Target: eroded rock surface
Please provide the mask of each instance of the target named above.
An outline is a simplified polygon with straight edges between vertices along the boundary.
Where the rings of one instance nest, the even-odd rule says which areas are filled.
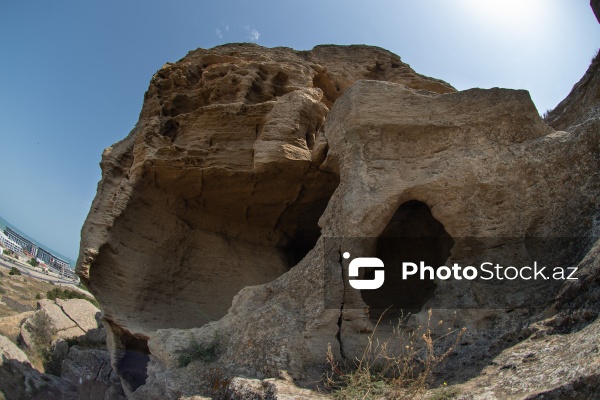
[[[509,290],[479,283],[466,287],[457,281],[414,283],[400,289],[401,281],[392,274],[387,277],[393,283],[378,302],[348,287],[347,262],[340,256],[347,251],[355,257],[394,253],[379,240],[387,236],[436,237],[435,247],[406,246],[411,257],[430,257],[431,262],[477,262],[499,254],[517,264],[536,257],[545,261],[579,266],[587,283],[597,270],[597,252],[591,251],[599,226],[600,152],[597,62],[570,96],[543,122],[526,91],[495,89],[456,92],[444,82],[420,76],[389,51],[363,46],[321,46],[306,52],[244,44],[193,51],[177,63],[165,65],[152,79],[138,123],[128,137],[105,151],[102,163],[103,177],[83,231],[77,270],[102,305],[112,362],[130,398],[188,398],[221,394],[235,388],[236,377],[271,378],[285,374],[307,386],[321,378],[328,344],[337,360],[350,359],[361,353],[379,309],[410,299],[404,308],[417,311],[430,307],[440,310],[445,321],[457,310],[456,324],[468,327],[459,356],[452,359],[446,376],[459,381],[471,378],[507,347],[530,336],[535,323],[573,305],[572,291],[586,290],[595,284],[572,290],[561,282],[516,285]],[[264,393],[267,383],[249,380],[239,387]],[[576,247],[567,250],[551,241],[575,237]],[[551,390],[550,385],[531,383],[532,391]],[[597,316],[593,311],[580,319],[581,327]],[[423,311],[409,321],[415,326],[423,323]],[[592,368],[564,380],[585,378]],[[464,238],[479,238],[475,247]],[[523,312],[527,300],[536,304]]]
[[[134,366],[147,362],[141,354],[149,352],[144,341],[159,328],[193,328],[223,317],[231,306],[233,297],[245,287],[271,282],[294,266],[315,244],[320,234],[318,221],[339,181],[337,174],[319,168],[328,148],[321,131],[330,105],[358,79],[380,79],[443,93],[455,91],[448,84],[415,73],[395,55],[381,49],[364,46],[320,46],[311,51],[300,52],[285,48],[267,49],[255,45],[241,44],[193,51],[177,63],[165,65],[152,79],[137,126],[128,137],[105,151],[102,163],[103,177],[82,234],[78,273],[103,305],[104,317],[112,333],[116,367],[121,364]],[[131,384],[132,389],[145,380],[142,372]]]

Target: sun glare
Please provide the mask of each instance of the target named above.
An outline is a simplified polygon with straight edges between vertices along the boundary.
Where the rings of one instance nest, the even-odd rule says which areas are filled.
[[[491,30],[507,28],[512,30],[531,29],[541,28],[545,24],[547,12],[551,7],[549,3],[537,0],[461,0],[456,3],[466,15],[474,19],[486,28]]]

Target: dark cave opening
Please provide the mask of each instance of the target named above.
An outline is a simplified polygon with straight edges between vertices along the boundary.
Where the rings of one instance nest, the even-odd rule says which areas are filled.
[[[277,228],[282,234],[278,248],[285,259],[289,269],[295,266],[314,248],[321,235],[321,229],[319,225],[319,220],[323,214],[334,192],[339,184],[339,176],[334,174],[319,172],[317,178],[307,179],[308,183],[303,189],[302,194],[295,203],[290,205],[282,215],[277,224]]]
[[[149,362],[149,356],[150,352],[148,347],[147,340],[138,338],[132,335],[125,333],[120,339],[125,348],[119,361],[117,371],[119,375],[125,382],[129,386],[130,390],[134,391],[139,387],[144,385],[148,376],[147,371],[147,366]]]
[[[412,200],[402,204],[396,211],[376,243],[376,257],[381,259],[385,266],[385,281],[382,287],[376,290],[363,290],[361,294],[364,302],[369,306],[370,318],[377,320],[385,313],[384,318],[389,319],[396,318],[421,311],[424,304],[432,297],[437,286],[433,280],[420,280],[418,274],[410,276],[405,281],[402,276],[402,262],[411,262],[419,265],[420,261],[436,269],[444,264],[450,255],[450,251],[454,244],[454,240],[445,230],[442,224],[434,218],[428,206],[423,202]],[[373,279],[374,271],[370,270],[365,273],[364,279]]]

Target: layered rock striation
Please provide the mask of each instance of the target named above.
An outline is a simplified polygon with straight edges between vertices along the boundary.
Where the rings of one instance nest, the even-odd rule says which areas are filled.
[[[507,287],[446,281],[405,282],[389,268],[385,290],[375,297],[349,287],[345,252],[360,256],[392,257],[387,265],[405,259],[425,259],[434,264],[479,262],[493,256],[521,264],[537,259],[553,264],[578,265],[594,243],[598,227],[600,151],[598,99],[587,94],[597,89],[597,62],[573,93],[543,122],[526,91],[500,89],[455,91],[449,84],[417,74],[392,53],[368,46],[319,46],[309,51],[236,44],[191,52],[179,62],[166,65],[153,76],[138,123],[126,139],[105,150],[101,164],[103,177],[84,227],[77,271],[101,304],[114,366],[130,398],[173,398],[226,391],[234,376],[261,378],[289,376],[299,382],[312,383],[321,376],[328,346],[336,359],[352,359],[364,349],[365,337],[386,307],[415,312],[409,324],[419,325],[427,308],[458,311],[457,324],[469,327],[460,356],[452,360],[456,380],[472,377],[514,338],[525,339],[532,331],[523,328],[567,305],[564,282],[524,284]],[[190,363],[182,363],[182,355],[201,348],[204,355]],[[598,261],[581,265],[584,277]],[[533,310],[523,311],[527,301],[536,301]],[[428,240],[412,246],[414,237]],[[391,244],[385,238],[401,238]]]
[[[382,79],[442,93],[455,91],[449,84],[417,74],[397,56],[384,50],[362,46],[320,46],[306,53],[284,48],[266,49],[255,45],[241,44],[194,51],[175,64],[166,64],[152,79],[138,123],[128,137],[105,151],[102,160],[103,179],[82,232],[82,250],[78,263],[78,272],[102,304],[106,323],[115,334],[115,351],[131,355],[133,365],[146,362],[141,354],[147,353],[146,339],[159,328],[198,328],[225,315],[234,297],[242,288],[272,281],[293,267],[315,244],[320,234],[318,221],[339,181],[337,174],[319,169],[328,148],[321,132],[331,104],[358,79]]]

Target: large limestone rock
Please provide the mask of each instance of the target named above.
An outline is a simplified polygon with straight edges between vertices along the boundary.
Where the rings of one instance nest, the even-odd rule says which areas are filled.
[[[66,300],[56,299],[56,303],[67,317],[71,319],[82,331],[87,332],[90,330],[98,328],[98,322],[96,316],[100,311],[100,310],[87,300],[81,299],[74,299]]]
[[[45,313],[49,318],[49,325],[47,328],[58,338],[66,339],[82,337],[89,333],[92,336],[99,336],[95,333],[101,327],[97,318],[101,311],[88,301],[83,299],[53,300],[43,299],[38,301],[38,311],[35,313]],[[33,323],[33,314],[21,324],[20,333],[21,338],[28,347],[33,348],[35,344],[32,335],[28,326]]]
[[[241,376],[260,379],[287,376],[307,386],[321,377],[328,345],[338,360],[359,356],[376,320],[387,306],[416,311],[407,328],[423,323],[428,306],[469,329],[462,343],[460,356],[452,358],[446,376],[464,381],[478,374],[500,351],[533,333],[535,323],[575,305],[573,293],[583,293],[596,283],[597,251],[592,250],[599,225],[600,151],[597,62],[573,93],[543,122],[526,91],[495,89],[456,92],[445,83],[416,74],[396,56],[378,48],[321,46],[307,52],[243,45],[228,45],[209,50],[196,50],[177,63],[165,65],[153,78],[137,125],[128,137],[105,151],[102,162],[103,178],[83,230],[77,272],[102,304],[112,362],[129,398],[191,398],[196,395],[211,396],[240,386],[259,392],[267,383],[234,380]],[[404,282],[390,269],[383,290],[375,298],[348,287],[346,251],[355,256],[392,256],[389,264],[404,259],[425,259],[435,265],[456,262],[464,265],[494,258],[519,264],[539,260],[554,265],[579,265],[584,286],[573,286],[560,281],[517,283],[507,286],[452,281]],[[568,332],[598,316],[594,310],[563,328]],[[548,381],[527,385],[528,393],[553,389]],[[567,378],[575,381],[595,372],[590,367]],[[412,246],[415,237],[434,241]],[[182,354],[195,356],[183,364]],[[402,238],[390,245],[385,238]]]
[[[341,47],[320,46],[309,52],[298,52],[287,48],[265,49],[257,45],[241,44],[194,51],[177,63],[165,65],[152,79],[137,126],[128,137],[105,151],[102,163],[104,177],[83,230],[78,272],[101,303],[112,340],[115,367],[122,365],[142,366],[140,375],[128,370],[132,388],[144,381],[148,349],[145,340],[159,328],[194,328],[223,317],[232,304],[233,297],[244,287],[271,282],[294,266],[315,244],[320,234],[318,220],[338,183],[338,175],[318,168],[327,151],[322,129],[330,105],[358,79],[379,79],[444,93],[455,91],[449,84],[416,74],[395,55],[381,49],[362,46]]]

